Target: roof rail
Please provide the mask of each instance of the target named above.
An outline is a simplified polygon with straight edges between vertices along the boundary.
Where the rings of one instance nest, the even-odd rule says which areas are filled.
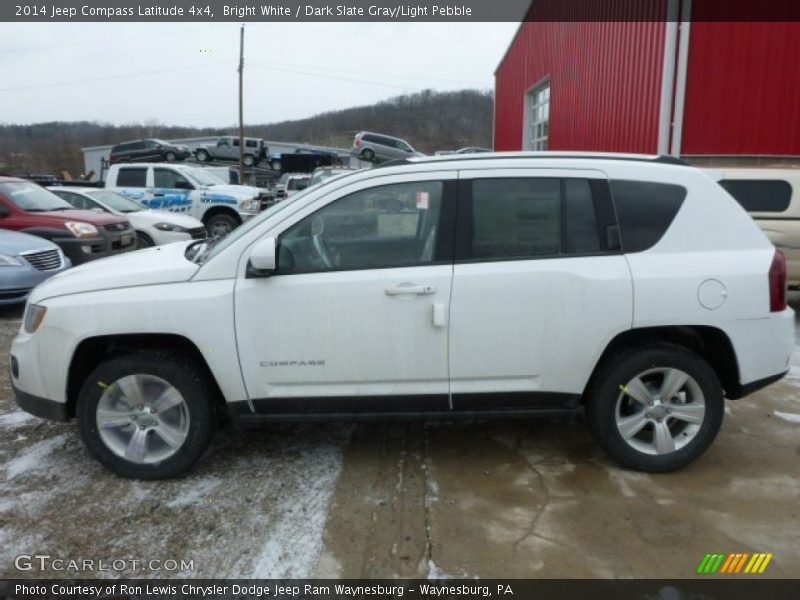
[[[444,155],[406,159],[396,159],[377,164],[372,168],[378,168],[417,164],[427,164],[468,160],[493,160],[515,158],[531,160],[546,159],[583,159],[633,161],[666,164],[680,166],[692,166],[687,161],[676,157],[665,155],[649,156],[602,154],[603,153],[589,154],[546,152],[539,155],[528,155],[522,154],[516,157],[511,153],[479,153],[468,155]]]

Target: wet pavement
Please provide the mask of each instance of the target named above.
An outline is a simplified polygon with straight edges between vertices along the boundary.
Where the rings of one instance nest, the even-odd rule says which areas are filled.
[[[16,555],[48,554],[55,558],[103,561],[107,571],[43,571],[47,576],[305,577],[620,577],[691,578],[706,552],[767,552],[775,555],[763,577],[800,577],[800,354],[787,379],[743,400],[728,402],[721,434],[704,457],[675,474],[648,475],[618,469],[594,443],[582,417],[446,423],[388,423],[285,425],[241,431],[221,430],[208,456],[185,478],[158,483],[120,480],[97,464],[82,446],[74,424],[50,423],[22,413],[13,402],[6,368],[0,374],[0,577],[26,577],[41,573],[37,565],[28,572],[14,568]],[[7,365],[7,349],[19,326],[20,310],[0,310],[0,362]]]

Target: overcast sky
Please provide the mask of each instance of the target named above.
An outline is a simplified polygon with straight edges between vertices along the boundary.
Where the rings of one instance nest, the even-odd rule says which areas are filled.
[[[184,24],[69,23],[1,24],[0,32],[0,123],[29,123],[59,120],[95,120],[119,124],[156,120],[163,124],[224,127],[237,123],[237,73],[239,25],[234,23]],[[493,73],[518,25],[514,23],[360,23],[295,23],[289,24],[247,23],[245,37],[245,122],[255,124],[302,118],[326,111],[367,104],[397,95],[427,89],[493,88]]]

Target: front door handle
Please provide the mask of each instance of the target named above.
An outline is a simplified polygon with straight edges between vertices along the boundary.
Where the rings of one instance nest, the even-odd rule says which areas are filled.
[[[396,286],[385,289],[385,293],[387,296],[410,295],[429,295],[434,294],[436,290],[434,286],[426,285],[421,285],[410,283],[401,283]]]

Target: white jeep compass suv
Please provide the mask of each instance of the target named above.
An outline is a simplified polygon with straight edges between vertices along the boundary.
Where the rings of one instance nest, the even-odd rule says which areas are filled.
[[[780,378],[787,371],[794,344],[794,316],[786,304],[784,259],[734,199],[707,175],[674,159],[647,156],[510,153],[411,159],[345,175],[297,195],[251,219],[220,242],[194,241],[153,248],[79,267],[51,279],[33,291],[11,353],[12,381],[19,405],[35,415],[60,420],[75,418],[86,445],[101,462],[123,476],[146,478],[172,477],[188,469],[208,446],[217,416],[226,410],[237,423],[307,419],[525,416],[552,409],[584,409],[596,441],[623,466],[648,472],[679,468],[701,455],[718,433],[724,415],[724,397],[737,399]]]

